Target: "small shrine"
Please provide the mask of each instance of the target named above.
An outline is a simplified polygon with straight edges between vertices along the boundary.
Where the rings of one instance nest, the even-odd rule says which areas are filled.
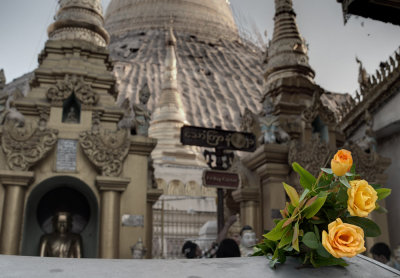
[[[11,99],[0,94],[1,123],[0,128],[1,149],[0,156],[0,198],[2,205],[1,215],[0,253],[14,255],[101,258],[132,258],[131,247],[139,241],[149,250],[152,245],[152,206],[163,191],[156,189],[149,156],[157,141],[147,136],[146,102],[141,100],[142,118],[137,110],[134,123],[123,124],[124,111],[115,104],[117,94],[112,62],[106,47],[110,37],[103,27],[102,7],[99,0],[87,1],[62,0],[54,22],[48,29],[49,38],[39,56],[39,67],[34,71],[29,92],[24,97]],[[61,241],[60,234],[66,235],[67,241]]]

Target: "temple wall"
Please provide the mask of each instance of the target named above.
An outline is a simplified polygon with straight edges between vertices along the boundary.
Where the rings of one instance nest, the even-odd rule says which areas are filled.
[[[389,136],[395,132],[398,132],[400,129],[400,115],[399,111],[400,103],[400,94],[399,91],[396,95],[374,114],[374,129],[377,134],[378,139],[384,137]]]
[[[379,154],[385,157],[391,158],[392,162],[389,168],[386,173],[388,174],[388,180],[385,186],[392,189],[392,194],[386,200],[386,205],[388,212],[389,231],[391,247],[396,248],[400,243],[400,232],[399,234],[400,226],[399,216],[400,206],[400,189],[399,185],[400,175],[400,162],[398,158],[400,157],[400,132],[392,135],[379,142],[378,149]]]
[[[150,221],[146,215],[146,204],[148,160],[147,156],[135,155],[129,155],[126,159],[123,172],[121,176],[124,177],[132,177],[126,189],[121,195],[121,199],[120,220],[124,214],[139,216],[143,216],[145,221]],[[144,226],[133,227],[121,225],[120,230],[119,253],[119,258],[128,259],[132,258],[131,249],[129,248],[136,243],[140,236],[145,243],[147,234],[146,236]]]

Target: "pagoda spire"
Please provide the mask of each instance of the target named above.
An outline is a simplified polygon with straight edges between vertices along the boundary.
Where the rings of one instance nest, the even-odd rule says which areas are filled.
[[[149,130],[149,136],[158,139],[157,147],[153,150],[152,155],[155,164],[177,164],[191,167],[195,166],[206,167],[204,159],[196,147],[189,146],[185,146],[180,143],[180,130],[183,125],[188,125],[182,102],[181,96],[178,90],[177,81],[176,43],[176,39],[173,32],[172,27],[166,33],[165,47],[166,45],[166,56],[164,64],[164,72],[162,82],[162,89],[159,101],[155,108]]]
[[[104,47],[108,44],[109,40],[108,32],[103,28],[104,22],[101,3],[101,0],[59,0],[59,9],[55,17],[55,22],[50,25],[47,30],[49,38],[49,40],[80,40],[87,41],[98,46]]]
[[[315,73],[308,63],[307,48],[306,44],[299,32],[296,21],[296,14],[293,9],[292,0],[275,0],[275,6],[274,29],[273,37],[268,48],[266,60],[267,62],[264,77],[267,85],[279,79],[283,78],[301,76],[307,78],[312,82],[315,75]]]
[[[179,91],[178,93],[177,79],[177,75],[176,54],[175,50],[176,46],[176,39],[173,32],[172,26],[167,33],[165,42],[166,48],[166,56],[164,66],[165,68],[162,81],[162,90],[161,94],[160,99],[155,109],[153,116],[152,123],[153,125],[161,121],[175,121],[179,122],[183,124],[187,124],[185,113],[183,107],[182,101]]]

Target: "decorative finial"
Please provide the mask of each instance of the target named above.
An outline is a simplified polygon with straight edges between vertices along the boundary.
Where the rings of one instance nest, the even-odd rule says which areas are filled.
[[[276,15],[283,12],[289,12],[295,14],[294,10],[293,9],[293,5],[292,0],[275,0],[275,5]]]
[[[0,90],[2,90],[5,86],[6,82],[6,78],[4,72],[4,70],[2,69],[0,69]]]
[[[369,76],[362,63],[358,58],[357,55],[355,58],[357,63],[359,64],[359,70],[358,81],[360,88],[361,91],[363,91],[367,88],[369,87]]]
[[[166,46],[176,46],[176,39],[174,35],[173,29],[170,25],[167,35],[166,40]]]
[[[84,40],[96,45],[105,47],[109,41],[109,37],[108,33],[103,26],[103,19],[101,1],[99,0],[87,0],[83,1],[75,0],[59,0],[59,9],[55,17],[55,22],[48,27],[48,35],[50,40]]]

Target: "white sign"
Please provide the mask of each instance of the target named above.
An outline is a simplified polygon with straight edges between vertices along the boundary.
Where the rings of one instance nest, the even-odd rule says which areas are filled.
[[[59,171],[68,171],[75,172],[76,170],[76,162],[77,144],[77,140],[65,139],[59,139],[58,142],[57,147],[57,151],[56,170]]]
[[[122,217],[122,224],[123,226],[138,227],[144,227],[144,216],[142,215],[134,215],[124,214]]]

